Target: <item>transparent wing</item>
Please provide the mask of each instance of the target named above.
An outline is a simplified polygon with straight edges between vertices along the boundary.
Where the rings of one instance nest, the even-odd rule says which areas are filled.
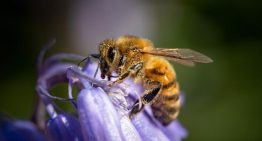
[[[203,63],[209,63],[213,62],[213,60],[207,56],[203,54],[193,50],[189,49],[184,49],[180,48],[170,49],[159,48],[155,48],[150,50],[144,50],[140,52],[147,54],[148,54],[165,57],[166,58],[170,60],[172,60],[178,63],[189,66],[194,66],[194,62]]]

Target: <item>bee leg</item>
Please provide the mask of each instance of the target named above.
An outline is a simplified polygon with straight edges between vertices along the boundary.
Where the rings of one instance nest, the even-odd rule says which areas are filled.
[[[142,104],[141,106],[138,99],[132,107],[132,109],[129,115],[130,118],[141,111],[142,111],[145,105],[153,101],[156,97],[160,90],[162,86],[162,83],[161,83],[157,81],[148,80],[145,82],[149,85],[155,85],[155,87],[150,90],[145,94],[141,97]]]
[[[129,76],[131,75],[129,74],[137,74],[143,67],[143,62],[140,62],[132,66],[125,72],[120,75],[117,80],[116,80],[109,84],[109,86],[111,86],[117,83],[119,83],[123,81],[123,80]]]

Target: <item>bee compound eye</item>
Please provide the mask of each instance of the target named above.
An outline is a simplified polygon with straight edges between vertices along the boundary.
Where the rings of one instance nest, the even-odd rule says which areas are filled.
[[[116,51],[113,47],[109,47],[107,55],[110,62],[114,62],[113,61],[115,57]]]

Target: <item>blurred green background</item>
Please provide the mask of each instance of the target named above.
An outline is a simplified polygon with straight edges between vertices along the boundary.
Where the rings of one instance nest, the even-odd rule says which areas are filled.
[[[262,70],[260,65],[262,49],[262,1],[256,0],[243,1],[233,0],[203,0],[151,1],[133,1],[138,5],[148,7],[155,12],[151,14],[154,24],[154,34],[150,35],[150,39],[159,47],[169,47],[190,48],[201,52],[211,57],[215,62],[211,64],[200,64],[193,68],[189,68],[176,64],[174,66],[177,72],[182,91],[186,93],[186,102],[180,113],[179,119],[182,123],[189,131],[189,135],[186,141],[230,141],[234,140],[243,141],[257,141],[262,140],[261,127],[261,102],[262,96],[260,90],[262,86],[260,74]],[[58,41],[56,48],[50,49],[49,54],[56,52],[74,52],[87,56],[88,52],[73,49],[68,42],[70,32],[69,25],[71,19],[69,17],[71,8],[77,2],[69,1],[50,1],[38,0],[34,1],[12,0],[3,4],[1,26],[2,35],[1,50],[1,76],[0,87],[1,91],[0,102],[0,112],[18,118],[30,118],[33,107],[34,95],[34,90],[36,79],[36,68],[35,64],[37,55],[43,44],[51,37],[56,37]],[[93,16],[96,16],[94,11]]]

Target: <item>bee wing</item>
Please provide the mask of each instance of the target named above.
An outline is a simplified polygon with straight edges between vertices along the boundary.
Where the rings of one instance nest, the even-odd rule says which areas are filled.
[[[154,49],[148,50],[143,50],[142,53],[149,54],[153,55],[160,56],[164,57],[168,59],[184,65],[190,66],[194,66],[195,62],[202,63],[209,63],[213,62],[213,60],[205,55],[193,50],[189,49],[185,49],[179,48],[173,49],[155,48]]]

